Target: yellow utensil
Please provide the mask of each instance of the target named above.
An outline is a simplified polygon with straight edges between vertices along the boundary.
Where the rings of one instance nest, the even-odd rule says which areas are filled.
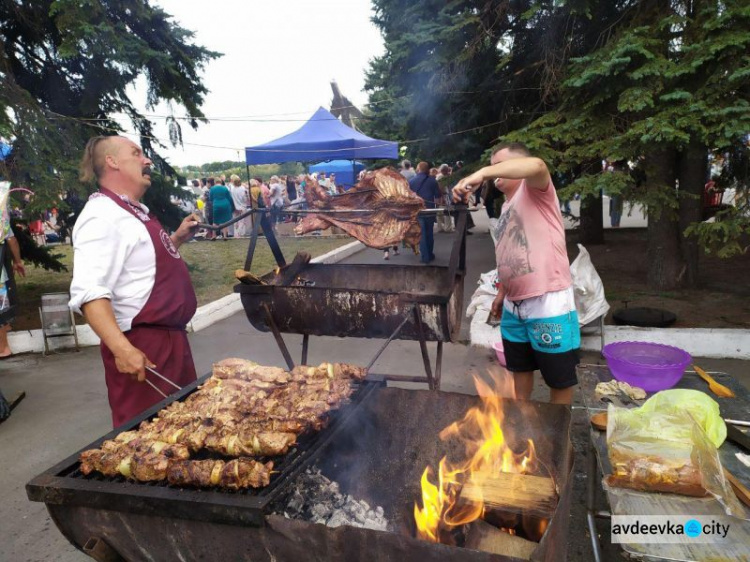
[[[694,364],[693,366],[694,370],[701,378],[707,382],[710,390],[716,395],[720,397],[729,398],[735,397],[735,394],[732,390],[716,381],[702,369]]]

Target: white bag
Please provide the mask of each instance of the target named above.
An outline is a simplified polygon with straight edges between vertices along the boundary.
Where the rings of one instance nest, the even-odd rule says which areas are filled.
[[[583,326],[604,315],[609,311],[610,307],[606,299],[603,285],[600,277],[594,267],[588,252],[582,245],[578,243],[579,254],[570,266],[575,298],[575,304],[579,319],[579,325]]]

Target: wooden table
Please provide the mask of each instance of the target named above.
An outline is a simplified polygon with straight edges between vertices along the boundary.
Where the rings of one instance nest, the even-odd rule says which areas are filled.
[[[714,498],[693,498],[671,494],[648,493],[622,489],[618,489],[616,494],[606,491],[610,511],[597,511],[596,506],[598,493],[601,488],[601,478],[613,472],[609,460],[605,432],[590,428],[591,450],[589,454],[587,470],[587,518],[596,562],[601,562],[601,550],[595,524],[596,518],[609,519],[613,515],[693,515],[722,516],[726,515],[720,503]],[[732,525],[740,529],[741,542],[735,543],[645,544],[621,544],[624,551],[638,558],[689,561],[718,560],[750,560],[750,522],[735,518]],[[722,417],[733,419],[748,420],[750,416],[750,392],[729,375],[725,373],[710,372],[712,377],[735,392],[736,398],[718,398],[709,393],[720,405]],[[607,365],[580,365],[577,370],[580,387],[589,416],[599,411],[606,410],[608,404],[596,398],[595,389],[597,383],[611,381],[612,377]],[[745,451],[733,443],[726,440],[719,449],[722,464],[740,480],[745,487],[750,487],[750,470],[736,458],[735,453]],[[707,384],[692,371],[687,371],[675,388],[692,389],[708,392]]]

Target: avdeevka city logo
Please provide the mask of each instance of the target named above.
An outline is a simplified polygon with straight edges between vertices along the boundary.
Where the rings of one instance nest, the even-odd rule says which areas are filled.
[[[728,518],[721,516],[715,516],[706,521],[703,517],[675,515],[667,516],[648,515],[638,516],[630,515],[626,516],[612,515],[612,543],[669,543],[676,544],[686,540],[695,543],[705,543],[718,542],[732,539],[728,537],[732,523]]]
[[[685,523],[684,529],[685,535],[692,538],[699,537],[702,533],[702,526],[700,522],[695,519],[691,519]]]

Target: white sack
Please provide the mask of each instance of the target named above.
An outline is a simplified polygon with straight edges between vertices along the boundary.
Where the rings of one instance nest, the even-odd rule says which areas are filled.
[[[589,254],[582,245],[578,243],[579,254],[570,266],[570,270],[574,289],[576,309],[579,317],[579,325],[583,326],[608,313],[610,307],[606,300],[604,289],[601,279],[594,267]]]

